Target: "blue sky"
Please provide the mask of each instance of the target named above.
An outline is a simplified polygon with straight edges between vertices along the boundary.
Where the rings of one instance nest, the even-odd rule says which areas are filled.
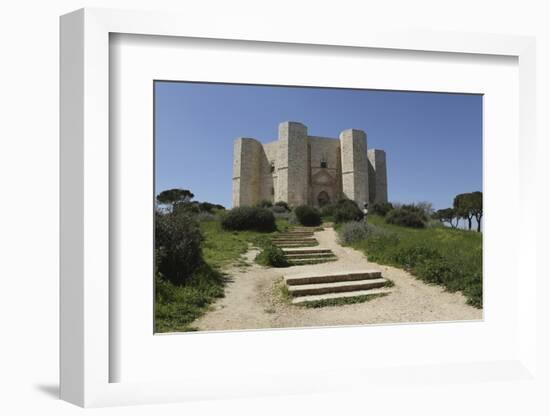
[[[429,201],[438,209],[451,206],[453,198],[458,193],[482,190],[482,95],[361,90],[239,85],[172,82],[155,82],[155,134],[156,192],[175,187],[189,189],[195,194],[195,200],[222,204],[231,207],[232,147],[236,137],[252,137],[262,142],[276,140],[279,122],[291,120],[305,123],[310,135],[337,137],[341,131],[350,128],[362,129],[367,133],[368,147],[386,150],[388,177],[388,195],[390,201],[403,203]]]

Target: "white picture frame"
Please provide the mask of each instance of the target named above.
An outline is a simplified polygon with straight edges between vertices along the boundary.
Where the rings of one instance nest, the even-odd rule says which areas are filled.
[[[110,89],[109,66],[109,36],[114,33],[259,42],[276,42],[281,44],[328,45],[335,47],[373,48],[392,50],[428,51],[437,53],[499,55],[517,57],[519,69],[519,173],[519,214],[525,214],[534,196],[535,143],[535,43],[533,38],[502,35],[414,32],[385,32],[374,30],[341,30],[342,26],[305,31],[287,26],[283,32],[277,22],[249,27],[245,35],[235,30],[235,23],[221,19],[210,25],[186,15],[99,9],[83,9],[61,17],[61,329],[60,349],[61,369],[61,398],[81,406],[98,406],[192,400],[197,398],[238,397],[272,394],[291,394],[360,389],[383,380],[406,382],[410,369],[368,368],[368,374],[363,367],[325,370],[321,372],[286,370],[253,379],[235,378],[234,374],[220,374],[218,381],[205,377],[174,381],[112,382],[111,365],[120,358],[110,347],[110,311],[114,308],[109,279],[112,265],[109,249],[111,220],[110,213],[110,173],[113,169],[109,145],[109,103]],[[514,249],[517,257],[514,273],[523,272],[516,300],[518,330],[513,339],[518,342],[513,353],[494,361],[481,360],[465,363],[443,362],[437,365],[417,362],[413,379],[428,383],[438,374],[438,380],[479,382],[486,379],[536,382],[536,287],[537,271],[535,266],[536,216],[520,215],[521,223],[517,230],[518,244]],[[294,331],[294,337],[311,337],[313,333]]]

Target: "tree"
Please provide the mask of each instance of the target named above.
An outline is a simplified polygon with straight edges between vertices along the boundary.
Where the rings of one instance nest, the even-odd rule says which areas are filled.
[[[477,223],[477,231],[480,232],[481,223],[481,219],[483,214],[482,205],[482,192],[476,191],[476,192],[460,194],[454,198],[453,205],[457,215],[460,217],[468,220],[468,229],[471,230],[472,223],[472,219],[476,217]]]
[[[453,207],[458,217],[462,218],[467,219],[468,223],[468,229],[471,230],[472,224],[472,220],[474,217],[473,202],[473,198],[472,193],[465,193],[456,195],[453,201]]]
[[[471,194],[472,206],[473,213],[477,221],[477,232],[480,232],[481,228],[481,219],[483,215],[483,197],[482,192],[476,191]]]
[[[436,211],[434,215],[438,219],[442,222],[446,222],[449,223],[452,228],[457,228],[458,225],[458,221],[460,217],[458,216],[456,210],[453,208],[448,208],[444,209],[441,209]],[[452,222],[456,219],[456,224]]]
[[[190,191],[185,189],[175,188],[163,191],[156,197],[158,203],[161,204],[170,206],[171,210],[174,210],[175,206],[179,204],[185,203],[189,203],[195,195]]]

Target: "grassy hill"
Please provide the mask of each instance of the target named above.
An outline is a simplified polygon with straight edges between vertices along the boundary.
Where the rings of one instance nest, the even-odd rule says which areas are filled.
[[[481,308],[482,304],[482,233],[444,227],[432,227],[417,229],[387,224],[382,217],[374,215],[369,217],[368,222],[373,226],[368,238],[350,243],[351,246],[364,252],[370,261],[403,268],[409,271],[418,278],[429,283],[440,284],[450,291],[461,291],[467,298],[468,304]]]

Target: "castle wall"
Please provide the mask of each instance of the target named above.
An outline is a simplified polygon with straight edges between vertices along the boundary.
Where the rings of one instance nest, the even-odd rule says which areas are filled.
[[[370,202],[388,202],[387,183],[387,177],[386,156],[385,151],[377,149],[368,149],[369,170],[373,175],[369,177]]]
[[[233,206],[255,205],[262,200],[267,200],[272,202],[285,201],[291,206],[308,205],[318,206],[321,202],[326,203],[326,197],[331,203],[343,198],[353,199],[361,207],[367,202],[387,202],[387,180],[385,151],[372,149],[367,151],[367,142],[366,135],[363,131],[351,129],[343,131],[338,139],[307,135],[307,127],[298,122],[285,122],[279,124],[279,140],[264,144],[252,138],[238,138],[234,144],[233,173]],[[321,162],[327,162],[324,167]]]
[[[260,171],[261,171],[260,178],[260,200],[267,200],[273,202],[277,201],[275,198],[277,194],[277,165],[279,164],[278,157],[279,145],[277,141],[263,144],[263,148]],[[275,169],[272,173],[271,171],[271,163],[273,162]]]
[[[318,200],[320,192],[326,192],[330,198],[330,202],[334,202],[341,198],[341,171],[340,148],[340,141],[330,138],[313,136],[309,136],[310,156],[310,184],[308,205],[318,206]],[[321,167],[321,161],[326,161],[326,167]]]
[[[279,137],[278,141],[279,145],[277,175],[277,189],[276,200],[286,201],[289,205],[294,206],[303,205],[308,203],[308,188],[309,182],[308,161],[309,157],[308,152],[307,127],[300,123],[294,122],[284,122],[279,124]]]
[[[343,196],[354,201],[361,207],[369,200],[368,171],[367,144],[366,134],[362,130],[349,129],[344,131],[340,134],[342,175],[342,188]]]
[[[250,138],[240,138],[234,141],[233,174],[233,206],[255,205],[260,199],[260,177],[261,159],[263,152],[261,143],[254,139]]]

